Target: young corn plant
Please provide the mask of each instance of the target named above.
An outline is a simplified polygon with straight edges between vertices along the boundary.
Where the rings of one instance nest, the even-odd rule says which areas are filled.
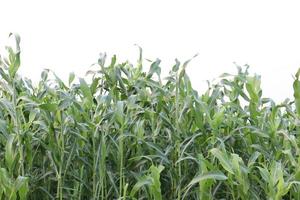
[[[119,62],[115,55],[108,61],[106,54],[101,54],[93,69],[87,72],[88,78],[81,78],[70,72],[68,82],[62,81],[55,73],[47,69],[42,72],[40,81],[36,84],[18,74],[18,70],[21,65],[20,37],[16,34],[10,34],[10,39],[15,39],[16,47],[6,47],[7,55],[0,56],[0,199],[23,200],[27,199],[38,200],[69,199],[73,200],[88,199],[98,200],[111,199],[127,200],[132,199],[198,199],[202,200],[223,199],[259,200],[300,199],[300,142],[299,138],[300,94],[299,70],[295,75],[293,100],[288,99],[278,104],[271,99],[263,96],[260,76],[250,74],[247,66],[237,66],[237,74],[223,74],[213,82],[209,82],[207,90],[202,94],[194,90],[186,70],[190,60],[182,63],[177,60],[166,78],[161,77],[160,59],[152,61],[144,59],[141,47],[137,63]]]

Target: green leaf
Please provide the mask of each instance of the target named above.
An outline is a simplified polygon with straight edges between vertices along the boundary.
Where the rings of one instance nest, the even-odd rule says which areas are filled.
[[[0,119],[0,133],[5,134],[3,135],[8,135],[7,124],[8,123],[4,120]]]
[[[91,94],[94,95],[96,93],[98,86],[100,78],[95,78],[92,82],[92,83],[90,87],[91,88],[90,91],[91,89]]]
[[[16,73],[18,70],[20,66],[20,36],[18,34],[14,34],[10,33],[9,36],[15,36],[16,46],[16,51],[15,51],[10,47],[6,47],[6,48],[9,53],[9,58],[10,62],[9,67],[9,73],[10,77],[14,78]]]
[[[157,167],[153,165],[150,167],[151,177],[153,179],[153,183],[150,187],[151,192],[155,200],[162,200],[161,186],[160,179],[160,173],[164,170],[164,166],[160,165]]]
[[[260,152],[256,151],[251,155],[251,156],[248,161],[248,167],[250,167],[255,164],[255,163],[257,159],[261,154]]]
[[[153,179],[147,176],[148,177],[144,177],[139,180],[138,181],[133,187],[130,193],[131,198],[132,197],[136,196],[135,195],[140,189],[142,187],[153,184]]]
[[[71,84],[74,80],[75,79],[75,75],[74,72],[71,72],[69,75],[69,80],[68,81],[70,86]]]
[[[80,87],[81,91],[84,96],[85,100],[88,104],[89,108],[92,104],[93,97],[90,89],[86,82],[83,78],[81,78],[79,79],[80,83]]]
[[[218,149],[216,148],[211,149],[210,151],[219,161],[223,168],[227,171],[232,174],[234,174],[233,168],[232,168],[230,160],[226,154],[222,152]]]
[[[151,64],[147,77],[147,78],[151,78],[155,72],[158,76],[160,76],[161,72],[161,67],[160,69],[159,65],[161,62],[161,60],[160,59],[156,59],[156,61]]]
[[[295,102],[296,110],[299,117],[300,115],[300,84],[299,77],[300,69],[299,69],[296,74],[296,79],[293,84],[294,94]]]
[[[260,167],[256,167],[259,169],[261,176],[266,183],[269,183],[270,179],[270,174],[268,170],[264,168]]]
[[[58,105],[54,103],[44,103],[46,104],[41,104],[39,107],[44,110],[51,112],[53,112],[57,111]]]
[[[11,56],[14,57],[10,64],[9,71],[10,76],[13,78],[15,77],[15,75],[17,72],[20,66],[20,52],[16,53]]]
[[[124,102],[122,101],[118,101],[116,105],[115,116],[116,121],[122,126],[124,125]]]
[[[211,172],[206,172],[193,178],[191,182],[188,184],[188,188],[189,187],[202,181],[205,180],[209,179],[218,180],[222,181],[227,180],[227,176],[225,176],[222,172],[218,171],[209,171]]]
[[[20,199],[21,200],[25,200],[29,191],[28,182],[29,181],[27,177],[19,176],[16,181],[15,183],[15,187],[18,192]]]
[[[3,187],[5,193],[6,188],[7,189],[13,188],[12,187],[12,182],[6,169],[4,168],[0,168],[0,186]]]
[[[250,96],[251,100],[251,101],[256,102],[258,102],[260,95],[260,90],[261,92],[260,85],[261,83],[260,76],[256,76],[258,75],[251,77],[247,77],[247,79],[246,88]]]
[[[15,155],[14,150],[13,143],[15,139],[15,135],[14,134],[10,134],[7,141],[5,149],[5,160],[7,168],[11,171],[12,169],[13,171],[13,164],[15,159]]]

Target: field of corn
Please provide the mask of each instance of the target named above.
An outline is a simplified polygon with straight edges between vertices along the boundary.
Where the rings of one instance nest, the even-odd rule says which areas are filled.
[[[208,200],[212,199],[261,200],[300,199],[300,86],[299,73],[295,74],[294,86],[294,99],[277,104],[268,98],[263,98],[259,76],[249,74],[246,67],[238,67],[237,75],[223,74],[215,84],[210,84],[206,92],[201,95],[193,89],[189,77],[185,72],[188,61],[181,63],[177,60],[166,78],[161,78],[160,60],[153,61],[147,72],[143,67],[142,50],[137,63],[133,65],[128,62],[118,63],[114,55],[109,61],[104,54],[99,58],[97,70],[88,72],[92,80],[77,78],[72,72],[67,83],[48,70],[42,72],[40,81],[34,85],[30,80],[20,77],[17,73],[20,63],[20,39],[18,35],[10,35],[16,39],[16,47],[7,47],[7,56],[0,57],[0,199],[10,200],[91,199],[95,200],[114,199],[151,199],[155,200],[192,199]]]

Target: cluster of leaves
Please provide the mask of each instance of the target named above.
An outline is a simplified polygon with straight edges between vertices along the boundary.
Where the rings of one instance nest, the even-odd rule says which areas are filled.
[[[295,101],[287,100],[280,104],[275,104],[271,99],[263,98],[259,76],[250,76],[246,68],[238,67],[237,75],[223,74],[217,84],[210,85],[207,91],[201,95],[192,88],[190,80],[185,71],[188,61],[182,64],[177,60],[167,78],[161,79],[160,59],[152,62],[148,72],[143,71],[143,59],[141,54],[136,66],[126,62],[118,64],[115,55],[108,64],[104,54],[98,59],[98,70],[88,72],[92,77],[90,84],[81,78],[77,80],[74,74],[70,74],[69,81],[65,83],[49,70],[43,71],[40,82],[34,86],[30,80],[19,77],[17,73],[20,63],[19,36],[11,35],[16,37],[16,48],[7,48],[8,56],[0,61],[0,199],[30,199],[34,200],[47,199],[203,199],[266,199],[270,200],[291,199],[300,199],[300,142],[299,137],[300,97],[300,88],[299,73],[296,74],[294,85]]]

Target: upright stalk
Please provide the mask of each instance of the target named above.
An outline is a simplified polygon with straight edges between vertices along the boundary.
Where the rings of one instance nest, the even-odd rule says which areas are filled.
[[[60,125],[60,138],[59,142],[60,148],[60,163],[58,176],[57,181],[58,181],[57,190],[57,197],[61,200],[63,199],[63,181],[62,174],[64,159],[64,150],[65,152],[64,145],[64,135],[63,124],[61,120]],[[62,118],[61,112],[59,112],[60,118]]]
[[[21,172],[18,172],[23,176],[25,175],[24,162],[23,144],[22,139],[23,139],[21,135],[20,124],[17,108],[17,95],[16,90],[15,81],[14,77],[11,77],[12,84],[13,88],[13,93],[12,97],[13,101],[13,105],[16,119],[13,121],[15,121],[15,125],[18,141],[18,150],[20,157],[19,161],[20,167],[21,168],[19,168]]]
[[[177,156],[176,160],[178,160],[180,158],[180,138],[181,132],[180,134],[180,129],[178,119],[179,121],[179,90],[181,78],[180,78],[177,73],[176,78],[176,85],[175,102],[175,122],[176,130],[178,135],[177,136],[179,139],[177,139],[175,144]],[[181,199],[181,185],[180,181],[181,173],[181,162],[179,162],[178,165],[178,171],[179,183],[175,184],[178,185],[177,198],[179,200]]]
[[[124,132],[123,127],[122,125],[120,132],[119,148],[120,162],[120,167],[119,171],[120,175],[119,188],[119,193],[120,197],[122,195],[123,187],[123,180],[124,182],[123,178],[124,174],[123,173],[124,158],[122,157],[124,157],[123,146],[123,136]]]

